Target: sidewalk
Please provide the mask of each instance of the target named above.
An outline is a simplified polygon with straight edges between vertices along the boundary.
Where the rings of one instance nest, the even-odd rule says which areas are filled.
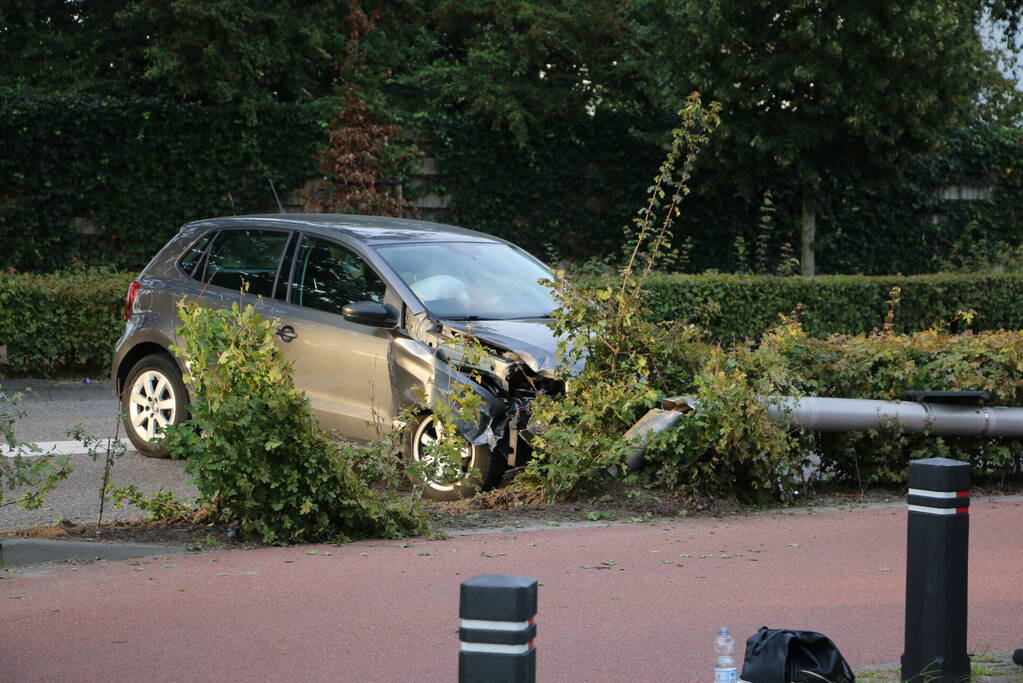
[[[309,546],[172,556],[0,574],[0,602],[6,635],[0,645],[0,671],[11,680],[122,681],[274,680],[451,681],[457,676],[458,586],[467,577],[482,573],[522,574],[539,578],[538,681],[705,681],[712,666],[711,640],[718,626],[728,625],[740,640],[763,626],[813,629],[829,635],[854,668],[888,667],[901,656],[905,583],[905,506],[897,505],[815,511],[776,511],[722,519],[678,519],[656,524],[510,530],[453,537],[446,540],[366,541],[339,546]],[[1023,644],[1023,499],[1009,498],[972,502],[969,646],[973,652],[1010,652]]]

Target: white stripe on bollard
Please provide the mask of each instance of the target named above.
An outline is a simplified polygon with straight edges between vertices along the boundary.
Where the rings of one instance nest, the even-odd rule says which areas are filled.
[[[532,641],[528,644],[512,645],[507,645],[487,643],[461,642],[461,644],[461,652],[468,652],[502,654],[526,654],[532,646]]]
[[[508,621],[476,620],[472,619],[461,619],[461,627],[466,628],[501,631],[520,631],[528,628],[532,621],[527,621],[514,622]]]
[[[938,508],[915,505],[910,504],[907,507],[909,511],[937,515],[952,515],[957,514],[957,508]]]
[[[908,495],[915,495],[927,497],[945,499],[961,497],[961,493],[967,493],[969,492],[939,491],[935,491],[922,489],[910,488],[908,490]]]

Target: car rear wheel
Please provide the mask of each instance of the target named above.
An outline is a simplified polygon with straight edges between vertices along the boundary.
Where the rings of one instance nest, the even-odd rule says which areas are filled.
[[[147,457],[166,458],[170,453],[160,442],[166,426],[180,424],[187,416],[187,392],[176,364],[168,355],[155,354],[144,357],[135,364],[129,373],[121,397],[122,410],[125,416],[124,423],[128,437],[139,453]]]
[[[505,458],[485,445],[475,445],[465,442],[461,449],[461,463],[457,465],[436,455],[432,450],[439,440],[437,417],[431,413],[427,413],[410,422],[404,438],[403,447],[405,462],[411,468],[407,471],[410,481],[423,487],[423,497],[440,501],[450,501],[473,496],[478,490],[489,490],[499,485],[506,466]]]

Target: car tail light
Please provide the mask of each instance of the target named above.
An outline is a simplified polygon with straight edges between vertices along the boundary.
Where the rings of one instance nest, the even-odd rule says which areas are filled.
[[[132,281],[129,286],[125,300],[124,315],[124,320],[128,321],[133,311],[135,301],[141,284],[137,281]]]

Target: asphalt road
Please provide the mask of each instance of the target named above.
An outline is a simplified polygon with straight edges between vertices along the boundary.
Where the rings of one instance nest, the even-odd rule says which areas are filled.
[[[551,682],[608,681],[708,681],[713,673],[712,641],[717,627],[728,625],[741,642],[763,625],[816,630],[829,636],[855,668],[898,662],[903,646],[907,514],[904,504],[810,511],[775,511],[724,518],[678,518],[653,525],[607,525],[478,533],[439,540],[365,541],[339,546],[304,546],[196,554],[9,572],[0,581],[4,636],[0,641],[0,680],[23,681],[270,681],[453,681],[457,677],[459,584],[481,573],[519,574],[539,579],[538,680]],[[969,647],[973,652],[1011,651],[1023,644],[1023,499],[975,500],[971,507]]]
[[[719,519],[676,519],[652,525],[599,525],[468,534],[443,540],[366,541],[340,546],[309,546],[195,554],[0,571],[0,609],[6,629],[0,643],[0,680],[266,680],[449,681],[457,672],[457,598],[460,581],[479,573],[523,574],[541,580],[537,672],[544,681],[708,681],[713,661],[710,644],[718,626],[729,625],[740,641],[762,625],[818,630],[830,636],[855,667],[892,664],[901,655],[905,582],[905,506],[897,505],[810,511],[777,511]],[[974,500],[971,511],[969,648],[980,653],[1023,647],[1023,499]],[[17,428],[21,439],[65,441],[67,428],[79,421],[99,437],[114,435],[116,406],[107,386],[35,381]],[[30,514],[0,507],[0,529],[64,518],[87,522],[95,517],[101,463],[76,454],[74,477],[49,497],[47,509]],[[115,465],[115,481],[153,491],[162,485],[185,497],[191,490],[181,462],[149,459],[129,453]]]
[[[50,523],[60,519],[76,522],[96,522],[99,506],[99,492],[104,466],[102,455],[95,460],[79,447],[68,447],[72,438],[68,433],[78,425],[94,438],[106,439],[119,435],[127,443],[117,423],[118,405],[107,382],[36,380],[5,380],[0,385],[5,394],[21,394],[21,400],[16,407],[15,435],[19,440],[40,443],[60,443],[62,450],[71,451],[72,475],[47,496],[44,508],[25,512],[12,505],[0,506],[0,530]],[[193,500],[197,492],[184,471],[184,462],[141,457],[131,449],[114,463],[112,479],[115,486],[134,485],[149,496],[162,488],[185,500]],[[141,511],[130,507],[116,511],[109,503],[104,513],[104,520],[140,518]],[[9,405],[0,407],[5,413],[11,409]]]

